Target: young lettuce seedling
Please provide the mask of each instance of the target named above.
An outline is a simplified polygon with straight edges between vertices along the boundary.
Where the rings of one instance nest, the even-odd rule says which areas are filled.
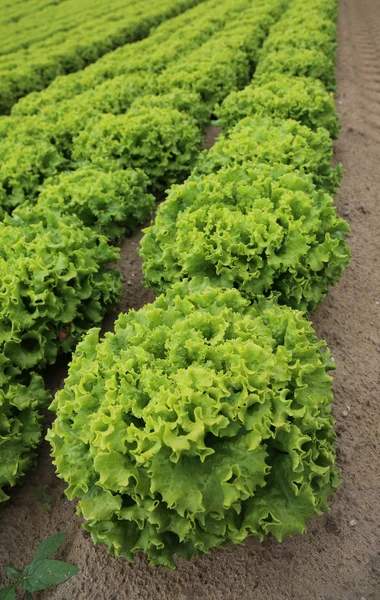
[[[5,567],[5,571],[9,579],[14,580],[13,584],[5,587],[0,590],[0,600],[16,600],[16,589],[21,589],[25,590],[25,600],[32,600],[32,596],[33,592],[41,590],[63,583],[79,572],[79,568],[73,565],[56,560],[47,560],[51,555],[56,552],[63,542],[66,534],[63,532],[53,535],[45,539],[39,546],[30,564],[26,566],[23,570],[9,566]]]

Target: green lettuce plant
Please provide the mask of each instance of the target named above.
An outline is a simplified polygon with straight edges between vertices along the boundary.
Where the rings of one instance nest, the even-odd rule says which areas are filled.
[[[327,55],[322,51],[314,48],[310,49],[302,48],[294,48],[287,46],[280,50],[271,52],[265,55],[259,62],[255,75],[255,79],[258,83],[262,83],[270,81],[275,77],[282,74],[293,76],[297,76],[308,77],[314,79],[319,79],[329,91],[334,91],[336,87],[336,80],[334,75],[335,65],[334,57]]]
[[[329,133],[323,127],[313,131],[293,120],[272,119],[258,116],[242,119],[227,136],[221,135],[211,149],[202,153],[198,159],[195,167],[192,172],[192,177],[215,172],[228,165],[239,165],[261,163],[290,165],[301,172],[312,175],[315,186],[331,194],[335,193],[340,181],[342,173],[342,166],[331,167],[333,156],[333,145]]]
[[[210,115],[215,104],[220,101],[230,92],[249,83],[249,66],[248,59],[245,53],[236,48],[224,47],[219,43],[204,52],[204,56],[194,56],[192,60],[184,58],[181,64],[177,63],[165,70],[157,80],[160,92],[164,93],[177,88],[182,88],[191,92],[199,94],[203,102],[207,105]]]
[[[264,536],[271,533],[280,541],[287,535],[304,531],[308,519],[327,510],[327,498],[339,483],[334,462],[331,378],[326,372],[333,367],[330,354],[301,313],[267,300],[251,304],[235,289],[223,290],[208,286],[206,281],[201,285],[179,284],[142,309],[119,315],[114,331],[99,342],[99,329],[92,329],[77,348],[64,389],[58,393],[52,407],[58,414],[48,435],[58,475],[66,481],[68,499],[79,499],[78,512],[86,521],[84,526],[96,543],[105,543],[112,554],[132,560],[136,552],[146,552],[149,563],[174,567],[174,556],[188,558],[208,552],[215,546],[242,542],[248,535]]]
[[[261,55],[263,57],[272,52],[276,52],[285,48],[292,48],[322,51],[326,55],[330,55],[335,61],[335,54],[337,45],[336,36],[336,27],[328,20],[315,17],[311,19],[308,12],[308,25],[300,27],[296,22],[292,21],[287,23],[285,28],[282,20],[273,27],[262,48]]]
[[[173,88],[170,92],[157,95],[146,94],[135,99],[130,109],[130,114],[138,114],[139,111],[144,111],[147,109],[174,109],[186,113],[195,119],[200,127],[203,127],[209,123],[210,117],[210,112],[208,107],[202,100],[199,94],[180,88]]]
[[[271,75],[270,81],[259,85],[253,84],[238,92],[232,92],[216,110],[216,114],[219,119],[217,123],[225,130],[229,129],[245,117],[255,115],[286,119],[294,119],[314,130],[323,127],[328,130],[332,138],[336,138],[340,129],[335,107],[333,94],[328,92],[320,81],[306,77],[294,77],[285,75],[276,74]]]
[[[53,363],[59,351],[71,351],[82,336],[91,326],[100,323],[105,312],[120,297],[120,273],[108,266],[118,258],[118,250],[109,246],[106,238],[87,228],[74,215],[61,217],[53,212],[35,213],[32,209],[20,210],[15,217],[8,217],[0,225],[0,351],[12,364],[21,369],[30,369]]]
[[[42,378],[34,373],[26,374],[19,369],[14,367],[4,355],[0,353],[0,502],[7,500],[10,488],[19,483],[25,473],[34,465],[36,457],[36,450],[41,441],[42,418],[38,410],[47,406],[50,397],[43,384]]]
[[[332,198],[314,186],[310,178],[293,172],[286,166],[248,165],[241,167],[228,167],[216,173],[189,180],[182,185],[172,187],[165,202],[160,205],[154,223],[146,230],[141,245],[141,253],[146,284],[160,292],[184,278],[200,280],[206,276],[218,285],[237,288],[250,299],[278,291],[280,302],[302,310],[313,311],[326,295],[329,287],[337,282],[349,260],[349,251],[345,242],[345,232],[349,230],[347,223],[337,215]]]
[[[141,168],[150,179],[152,185],[155,189],[161,188],[184,178],[190,172],[201,146],[201,133],[194,119],[174,109],[152,109],[140,110],[137,114],[129,114],[116,116],[109,114],[104,116],[96,123],[85,128],[74,141],[73,159],[80,163],[91,164],[101,168],[113,170],[127,168]]]
[[[108,172],[89,166],[70,172],[65,172],[54,178],[48,179],[40,189],[40,193],[34,211],[56,211],[60,214],[77,215],[84,225],[91,228],[112,240],[118,240],[126,233],[132,233],[140,223],[144,223],[151,215],[155,200],[154,196],[147,192],[149,181],[147,177],[143,172],[130,169]]]
[[[25,124],[16,118],[15,126],[0,142],[0,208],[9,212],[18,205],[36,197],[39,185],[45,178],[56,174],[65,168],[67,162],[55,145],[49,138],[51,131],[46,125],[37,118],[33,117]]]

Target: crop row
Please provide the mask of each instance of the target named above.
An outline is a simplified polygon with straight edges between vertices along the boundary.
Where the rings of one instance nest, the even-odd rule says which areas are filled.
[[[92,329],[77,348],[64,389],[57,394],[53,407],[58,415],[47,437],[51,443],[58,475],[68,483],[67,497],[79,499],[78,511],[94,541],[106,544],[111,553],[133,560],[135,553],[144,550],[150,563],[174,567],[174,556],[189,558],[229,542],[240,543],[249,535],[273,534],[280,540],[292,533],[305,531],[306,520],[327,510],[327,499],[339,483],[335,460],[331,381],[328,371],[334,366],[324,342],[318,340],[302,311],[314,310],[340,276],[350,257],[344,238],[349,226],[337,215],[332,196],[339,183],[341,167],[331,167],[332,141],[339,131],[333,102],[336,5],[329,0],[293,0],[272,29],[260,53],[254,80],[244,91],[231,93],[216,111],[224,132],[212,149],[201,154],[189,178],[182,184],[173,185],[144,236],[141,250],[147,282],[163,294],[151,305],[118,317],[114,331],[99,342],[99,329]]]
[[[13,377],[32,367],[34,354],[40,365],[54,359],[58,341],[49,337],[49,327],[59,325],[57,338],[63,349],[69,349],[115,292],[118,282],[111,276],[103,286],[101,278],[86,269],[95,242],[88,238],[91,231],[104,258],[107,239],[98,235],[99,228],[115,226],[112,236],[120,236],[122,224],[107,207],[120,208],[118,191],[123,185],[141,199],[146,192],[162,190],[165,182],[181,181],[195,161],[191,176],[181,185],[172,185],[142,243],[145,277],[158,291],[166,291],[153,304],[119,317],[114,332],[99,343],[99,329],[92,329],[77,348],[65,387],[55,398],[56,421],[48,435],[59,475],[68,482],[68,498],[79,498],[79,510],[95,542],[106,543],[110,551],[132,560],[136,551],[146,551],[150,563],[174,566],[174,555],[188,558],[229,542],[241,542],[249,535],[274,534],[279,540],[291,533],[304,531],[306,520],[327,510],[327,498],[338,484],[331,412],[331,356],[298,309],[314,310],[350,259],[344,238],[348,225],[338,217],[331,196],[339,182],[341,167],[331,168],[332,138],[337,135],[338,125],[333,102],[336,5],[326,0],[292,1],[280,20],[273,24],[285,3],[263,4],[262,11],[241,11],[238,18],[200,47],[156,75],[153,89],[121,105],[110,80],[108,84],[110,113],[104,115],[107,87],[85,93],[79,119],[53,138],[65,171],[38,189],[4,196],[8,245],[35,262],[47,226],[45,252],[55,244],[62,249],[59,231],[71,241],[72,257],[62,251],[53,275],[64,273],[63,283],[25,261],[25,273],[35,275],[32,300],[24,304],[26,311],[13,320],[11,307],[4,366]],[[215,102],[222,103],[216,112],[225,131],[213,148],[195,160],[199,144],[189,131],[197,131],[214,111]],[[29,333],[21,345],[26,363],[15,362],[18,339],[11,335],[27,316]],[[47,106],[29,124],[44,120],[52,140],[53,106]],[[71,313],[68,322],[45,315],[46,308],[62,309]],[[74,212],[93,229],[81,227],[88,245],[77,235]],[[155,131],[155,114],[164,125],[172,145],[163,142],[162,129]],[[247,83],[249,72],[257,65],[254,81],[242,91],[225,95]],[[40,332],[32,327],[36,304],[41,312]],[[64,294],[56,307],[54,291],[61,286]],[[271,25],[270,33],[261,51],[259,45]],[[181,148],[175,133],[187,141]],[[30,386],[36,386],[36,375],[31,375]],[[36,406],[24,405],[34,415]],[[23,231],[20,241],[15,227]]]
[[[49,177],[90,164],[109,170],[125,166],[142,168],[150,177],[151,186],[156,188],[184,177],[190,170],[201,142],[199,128],[210,119],[215,103],[222,100],[230,91],[243,87],[248,81],[260,45],[273,21],[273,14],[284,2],[274,0],[267,5],[263,2],[252,9],[249,0],[242,0],[231,7],[231,1],[220,2],[219,15],[214,16],[214,2],[210,2],[211,23],[207,24],[208,38],[217,22],[217,30],[229,19],[229,24],[203,43],[203,36],[191,34],[188,46],[184,43],[181,48],[182,57],[171,62],[168,56],[165,70],[156,74],[149,72],[115,77],[76,97],[51,106],[40,114],[27,118],[12,117],[3,120],[4,140],[0,147],[1,164],[0,169],[0,206],[9,211],[26,200],[30,201],[36,197],[40,185]],[[201,15],[201,28],[205,20]],[[197,26],[197,19],[194,23],[194,32]]]
[[[248,0],[240,0],[234,4],[209,1],[184,14],[159,26],[151,36],[135,44],[122,47],[104,57],[82,71],[57,79],[43,92],[30,95],[20,101],[12,110],[14,116],[40,114],[48,119],[56,114],[81,106],[92,99],[94,90],[96,97],[109,88],[108,97],[120,96],[121,90],[135,86],[138,77],[146,77],[138,93],[142,94],[142,88],[148,85],[148,90],[155,90],[155,80],[169,65],[178,61],[186,62],[187,55],[209,40],[211,42],[218,31],[230,28],[232,37],[233,31],[232,24],[228,25],[229,20],[233,18],[233,25],[241,28],[243,24],[237,22],[238,15],[244,10],[250,10],[244,17],[255,19],[255,11]],[[267,17],[268,23],[263,24],[267,29],[271,24],[270,11]],[[258,18],[262,11],[262,4],[258,4]],[[148,75],[154,79],[149,85]]]
[[[0,56],[0,114],[6,114],[19,98],[35,90],[43,90],[56,76],[82,69],[87,65],[95,61],[101,56],[117,47],[140,39],[148,35],[151,28],[197,4],[203,0],[165,0],[158,6],[156,0],[144,0],[142,11],[141,2],[132,1],[126,6],[122,4],[108,17],[103,15],[98,22],[96,9],[93,14],[93,18],[80,19],[78,26],[71,31],[61,31],[25,48],[16,49],[10,53]],[[3,29],[8,30],[6,24]]]
[[[310,27],[306,28],[304,12],[296,0],[272,29],[261,51],[253,83],[241,91],[231,93],[217,111],[219,123],[226,132],[210,151],[205,152],[198,161],[191,176],[182,186],[175,186],[169,192],[167,200],[159,207],[154,224],[147,231],[142,243],[143,268],[147,282],[159,293],[184,278],[205,277],[226,286],[234,286],[251,299],[260,294],[278,293],[281,302],[306,311],[314,310],[326,295],[329,286],[337,282],[349,259],[344,237],[349,226],[337,216],[331,196],[339,184],[341,167],[332,168],[332,137],[339,131],[332,93],[327,92],[321,80],[321,73],[312,69],[315,54],[321,55],[318,64],[324,64],[323,77],[331,86],[333,81],[335,42],[333,22],[334,10],[329,3],[323,0],[313,8],[314,13]],[[315,28],[321,32],[320,36],[311,34]]]
[[[101,25],[106,26],[107,21],[120,18],[122,2],[118,0],[114,1],[112,12],[102,0],[95,0],[91,3],[87,0],[82,0],[80,4],[76,3],[72,0],[66,0],[55,5],[49,5],[41,8],[36,13],[28,13],[25,19],[21,15],[15,20],[9,17],[4,25],[0,24],[0,29],[2,37],[2,45],[0,51],[1,60],[8,60],[2,55],[8,55],[21,50],[25,50],[33,46],[33,51],[36,46],[41,44],[46,48],[62,41],[64,37],[73,36],[75,29],[79,27],[79,32],[83,32],[92,28],[101,21]],[[136,0],[130,0],[124,3],[124,14],[134,6]]]
[[[125,45],[112,52],[106,54],[100,59],[83,70],[64,76],[56,78],[47,89],[37,93],[32,93],[17,103],[12,110],[13,115],[30,115],[44,112],[44,108],[51,109],[63,100],[68,100],[120,75],[128,75],[137,74],[141,76],[148,72],[155,74],[165,69],[168,64],[178,59],[208,40],[215,33],[224,27],[228,18],[248,6],[247,2],[238,2],[235,7],[227,3],[208,0],[176,17],[166,21],[151,32],[150,36],[136,43]]]
[[[2,393],[2,426],[1,453],[8,458],[0,466],[0,486],[14,485],[33,456],[32,451],[40,436],[36,405],[46,398],[41,378],[32,371],[53,363],[59,351],[70,352],[86,330],[99,322],[110,304],[116,301],[120,292],[120,275],[108,265],[117,259],[118,251],[108,244],[147,218],[153,206],[151,191],[161,191],[166,184],[183,180],[193,165],[201,146],[201,128],[212,113],[214,103],[223,99],[229,92],[246,84],[270,26],[280,14],[284,4],[282,0],[256,2],[253,9],[249,0],[229,1],[219,3],[218,12],[214,1],[207,3],[211,18],[200,36],[195,35],[197,16],[194,20],[186,58],[186,42],[181,49],[181,58],[168,63],[163,73],[149,74],[154,85],[147,96],[144,87],[128,88],[128,80],[118,81],[127,101],[115,102],[116,88],[100,86],[84,99],[83,109],[65,106],[58,120],[44,114],[27,117],[4,117],[2,121],[3,140],[0,146],[0,200],[4,221],[0,224],[1,322],[0,334]],[[205,13],[194,9],[199,18],[198,26],[202,29]]]

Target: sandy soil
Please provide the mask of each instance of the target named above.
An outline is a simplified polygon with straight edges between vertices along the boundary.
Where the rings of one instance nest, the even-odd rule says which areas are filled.
[[[337,202],[339,212],[349,220],[352,230],[349,240],[353,258],[340,284],[333,290],[313,319],[318,334],[326,339],[335,356],[337,367],[335,378],[335,409],[338,437],[338,460],[342,470],[342,485],[332,500],[330,513],[313,521],[307,534],[290,538],[280,544],[270,539],[261,544],[255,539],[249,539],[244,546],[231,546],[224,550],[216,550],[209,556],[187,562],[180,560],[176,571],[147,567],[141,556],[134,566],[108,556],[104,547],[95,547],[80,527],[74,504],[65,500],[63,483],[55,477],[47,446],[43,448],[37,471],[12,493],[12,500],[0,508],[0,563],[21,566],[30,559],[38,542],[53,532],[66,531],[68,536],[58,557],[81,566],[81,573],[66,584],[35,595],[36,600],[362,600],[380,600],[380,478],[379,474],[380,322],[380,196],[380,4],[375,0],[341,0],[340,4],[337,102],[343,127],[336,149],[336,158],[344,163],[345,171],[342,190]],[[138,308],[152,299],[152,294],[141,286],[141,268],[135,249],[142,234],[138,234],[123,243],[121,267],[126,283],[119,309]],[[52,508],[47,511],[31,488],[44,486],[51,497]],[[51,385],[55,387],[66,370],[64,362],[48,374]],[[112,316],[104,326],[112,327]]]

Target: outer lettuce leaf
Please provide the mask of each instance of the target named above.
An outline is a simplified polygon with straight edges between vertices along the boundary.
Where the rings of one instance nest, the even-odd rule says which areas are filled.
[[[184,278],[201,280],[207,276],[217,285],[238,288],[248,299],[278,291],[280,302],[302,310],[314,310],[326,295],[329,287],[337,282],[349,260],[349,252],[343,235],[350,229],[346,222],[338,217],[331,197],[315,188],[309,177],[299,175],[280,165],[274,167],[259,165],[255,167],[226,167],[217,173],[189,180],[180,186],[173,186],[169,192],[167,200],[159,207],[155,221],[145,232],[141,245],[141,255],[144,261],[143,268],[147,284],[160,292]]]
[[[106,172],[98,168],[87,166],[72,172],[65,172],[54,178],[48,179],[41,188],[37,203],[32,211],[53,211],[59,214],[77,215],[84,225],[93,229],[111,240],[118,240],[127,232],[132,233],[139,224],[144,223],[150,216],[154,207],[155,198],[147,192],[149,181],[147,177],[143,172],[130,169],[110,172]]]
[[[333,422],[330,411],[332,397],[329,370],[333,364],[324,342],[318,341],[309,322],[298,312],[262,298],[251,306],[236,289],[224,290],[212,287],[206,281],[201,285],[186,283],[176,285],[154,302],[138,311],[120,315],[113,334],[109,333],[99,343],[99,329],[92,329],[77,348],[64,389],[58,393],[52,407],[58,415],[47,437],[51,443],[58,475],[68,483],[67,497],[79,499],[78,511],[87,521],[84,526],[95,542],[106,543],[111,553],[132,560],[137,551],[145,551],[150,563],[174,567],[174,555],[189,558],[230,542],[239,543],[252,533],[260,538],[271,531],[280,541],[285,535],[304,531],[306,520],[327,509],[326,499],[338,484],[335,460]]]
[[[107,309],[117,301],[121,289],[119,272],[109,268],[109,264],[118,258],[118,250],[107,245],[107,239],[86,228],[74,215],[59,217],[50,211],[45,214],[35,213],[33,209],[24,209],[0,224],[0,295],[2,299],[0,307],[0,350],[10,362],[22,370],[53,363],[59,350],[71,351],[87,329],[100,322]]]
[[[342,173],[341,164],[334,168],[330,165],[333,158],[333,143],[326,129],[320,128],[315,132],[293,120],[285,120],[265,118],[256,116],[243,119],[230,131],[228,136],[220,136],[213,147],[201,154],[191,175],[215,173],[221,168],[228,165],[238,165],[262,163],[290,165],[301,172],[312,175],[316,186],[331,194],[335,192],[339,184]]]
[[[314,130],[323,127],[328,130],[332,137],[336,138],[339,132],[339,121],[336,113],[333,94],[328,92],[320,81],[306,77],[296,77],[272,73],[270,80],[260,85],[254,83],[241,91],[231,93],[216,111],[219,123],[224,129],[229,129],[246,116],[260,115],[274,118],[278,117],[284,119],[294,119]]]

